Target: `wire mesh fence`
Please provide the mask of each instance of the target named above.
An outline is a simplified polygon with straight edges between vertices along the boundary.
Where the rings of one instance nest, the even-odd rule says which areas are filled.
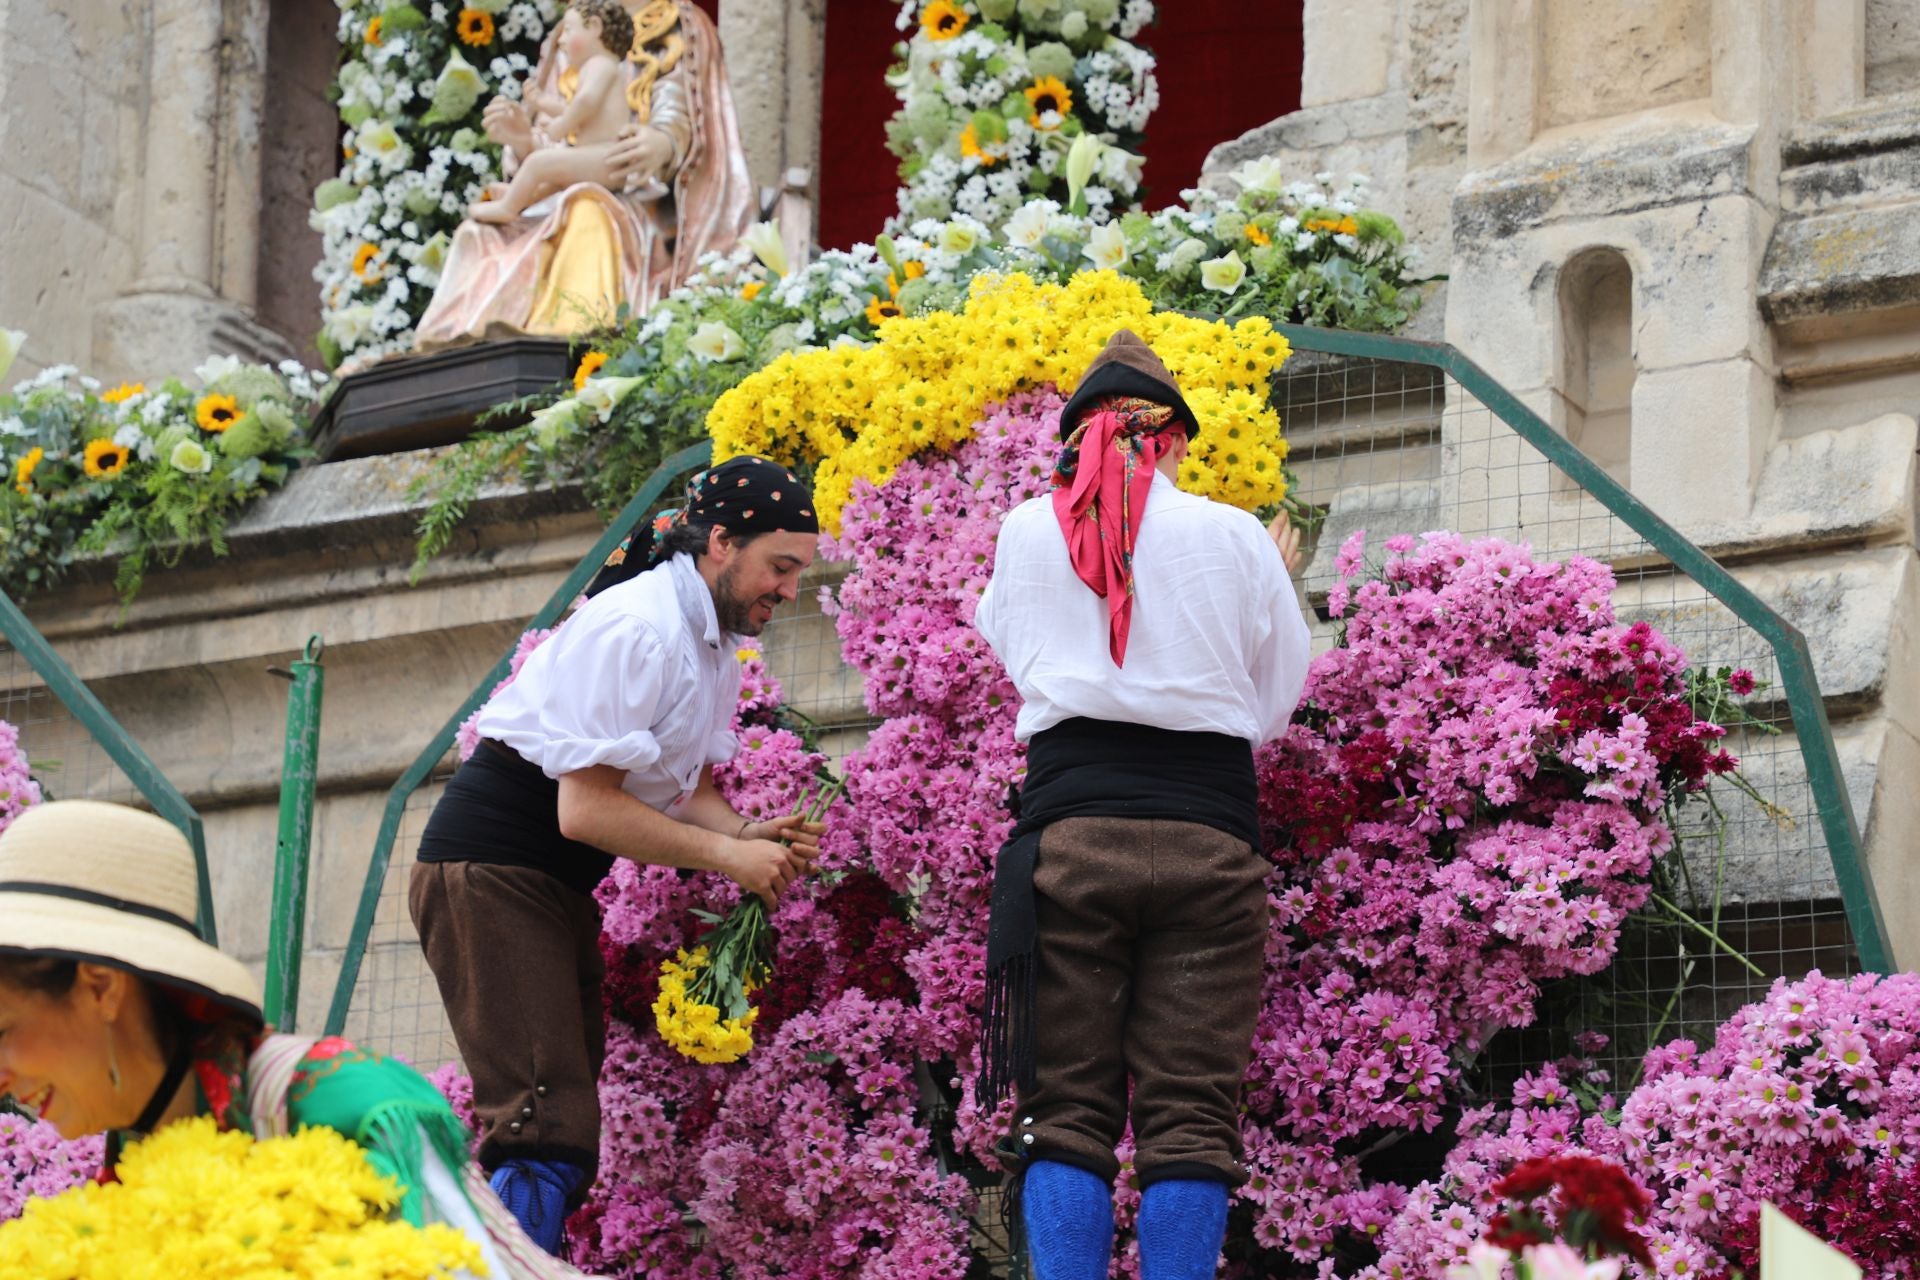
[[[1335,629],[1325,612],[1337,547],[1362,528],[1375,557],[1387,536],[1439,530],[1529,544],[1536,558],[1591,557],[1614,569],[1616,616],[1625,624],[1645,620],[1679,646],[1694,667],[1749,669],[1764,690],[1742,708],[1761,724],[1734,732],[1727,742],[1755,796],[1722,782],[1679,812],[1679,850],[1657,872],[1655,890],[1672,909],[1643,912],[1629,923],[1614,964],[1594,978],[1566,981],[1548,990],[1535,1026],[1495,1042],[1482,1076],[1483,1087],[1499,1090],[1517,1072],[1571,1053],[1580,1030],[1610,1037],[1600,1063],[1624,1084],[1649,1045],[1681,1036],[1711,1039],[1714,1026],[1781,976],[1858,971],[1860,962],[1788,703],[1777,648],[1704,583],[1675,565],[1671,547],[1656,547],[1441,366],[1300,349],[1283,369],[1275,387],[1301,498],[1322,516],[1304,575],[1319,649],[1332,645]]]

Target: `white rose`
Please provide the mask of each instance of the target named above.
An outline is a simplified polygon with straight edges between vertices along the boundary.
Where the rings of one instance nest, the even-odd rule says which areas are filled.
[[[1201,281],[1203,288],[1229,294],[1235,291],[1245,279],[1247,269],[1235,250],[1222,257],[1201,262]]]
[[[705,362],[724,362],[739,358],[744,352],[744,343],[739,334],[722,321],[709,321],[698,327],[688,343],[688,350]]]
[[[211,470],[213,460],[209,451],[197,441],[189,439],[178,442],[170,453],[169,462],[174,469],[189,474],[204,474]]]
[[[1116,223],[1110,223],[1094,229],[1082,252],[1100,270],[1116,270],[1125,265],[1129,259],[1129,250],[1124,233]]]

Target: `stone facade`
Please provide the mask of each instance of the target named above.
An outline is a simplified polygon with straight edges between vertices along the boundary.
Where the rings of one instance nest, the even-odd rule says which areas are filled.
[[[1738,566],[1738,575],[1808,635],[1899,962],[1920,965],[1920,903],[1907,836],[1917,817],[1911,780],[1920,678],[1912,663],[1915,414],[1920,395],[1920,99],[1913,70],[1920,7],[1909,0],[1642,0],[1593,8],[1533,0],[1374,0],[1320,9],[1310,0],[1306,107],[1216,149],[1207,166],[1213,184],[1254,155],[1279,154],[1300,171],[1369,169],[1385,206],[1450,277],[1431,325],[1695,541]],[[1331,529],[1419,527],[1447,509],[1416,463],[1374,454],[1364,475],[1331,485]]]

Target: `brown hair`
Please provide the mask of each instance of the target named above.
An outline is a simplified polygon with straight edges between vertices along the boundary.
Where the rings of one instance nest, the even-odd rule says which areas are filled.
[[[635,36],[635,27],[631,16],[620,0],[573,0],[572,6],[583,21],[597,18],[602,24],[601,41],[604,48],[616,58],[625,58],[632,49]]]
[[[129,972],[129,976],[145,991],[153,1011],[161,1052],[168,1056],[185,1040],[195,1057],[215,1056],[228,1048],[248,1044],[259,1029],[245,1015],[186,995],[163,984]],[[0,984],[56,999],[67,997],[77,982],[79,961],[20,952],[0,952]]]

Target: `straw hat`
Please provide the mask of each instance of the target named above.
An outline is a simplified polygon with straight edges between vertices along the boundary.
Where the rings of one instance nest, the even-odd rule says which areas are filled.
[[[47,802],[20,815],[0,835],[0,950],[111,965],[261,1019],[262,989],[245,966],[203,941],[196,925],[197,871],[193,851],[181,832],[159,816],[118,805],[84,800]]]

